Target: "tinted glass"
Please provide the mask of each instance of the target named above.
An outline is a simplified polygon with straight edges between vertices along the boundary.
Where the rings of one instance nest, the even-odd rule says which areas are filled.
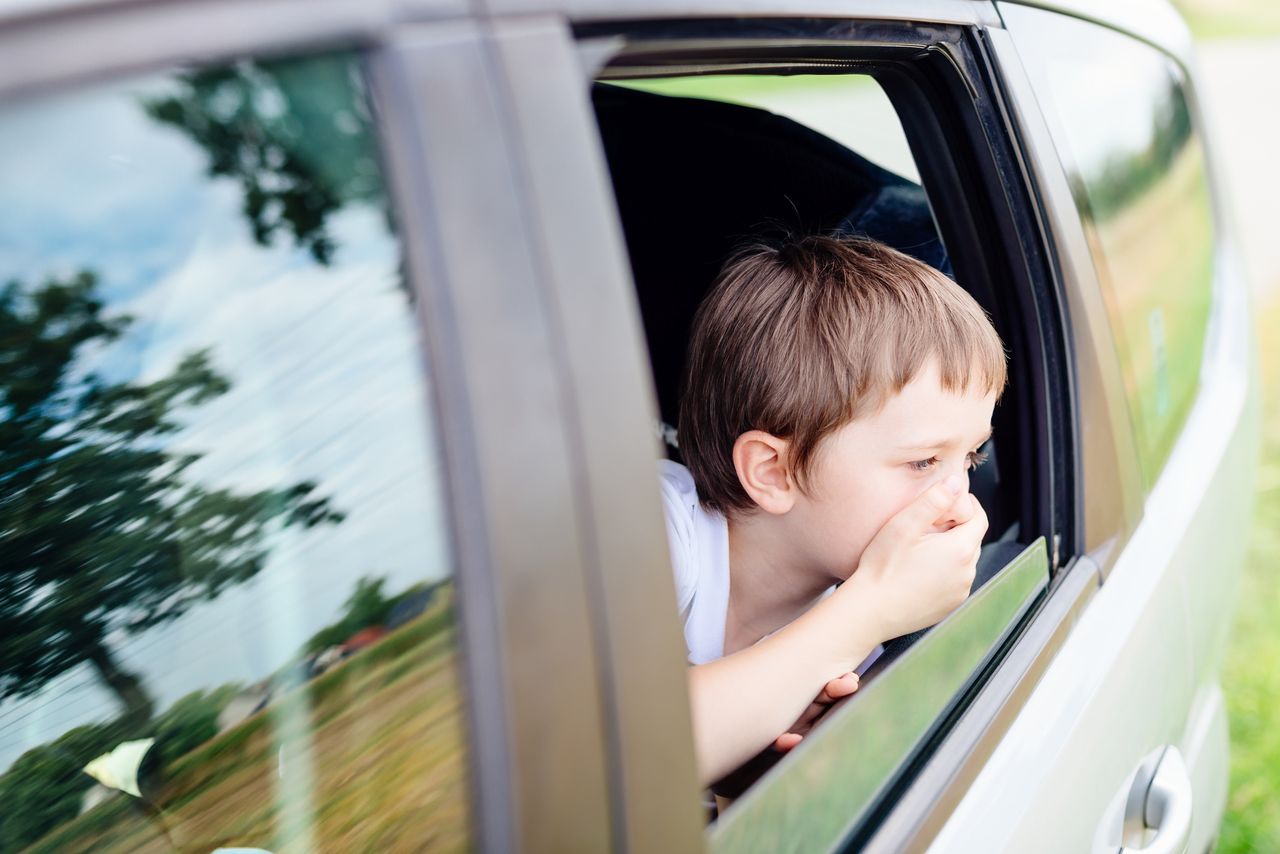
[[[250,846],[273,850],[451,850],[468,846],[466,753],[455,661],[454,596],[437,457],[413,313],[376,155],[374,125],[357,61],[338,55],[153,76],[7,107],[0,111],[0,479],[0,850],[192,850]]]
[[[1055,140],[1069,168],[1073,193],[1085,225],[1109,310],[1143,471],[1148,486],[1156,480],[1196,396],[1211,298],[1214,235],[1203,150],[1192,119],[1180,70],[1169,58],[1152,47],[1110,30],[1053,13],[1004,5],[1001,10],[1020,45],[1022,55],[1040,79]]]

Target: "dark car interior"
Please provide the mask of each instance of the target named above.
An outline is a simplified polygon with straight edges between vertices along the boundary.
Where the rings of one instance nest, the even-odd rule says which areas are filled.
[[[597,82],[592,93],[633,270],[653,372],[661,419],[665,425],[677,424],[681,380],[692,317],[725,259],[743,239],[784,229],[805,233],[851,233],[878,239],[952,276],[951,263],[936,228],[924,189],[794,120],[756,108],[695,98],[672,97]],[[994,440],[988,446],[989,462],[974,472],[972,488],[991,518],[990,541],[1006,533],[1013,519],[1001,482]],[[678,448],[669,447],[669,455],[678,460]]]
[[[939,235],[925,190],[805,125],[763,109],[699,98],[668,96],[598,81],[592,87],[592,98],[611,175],[637,291],[669,457],[680,460],[674,436],[687,343],[694,313],[725,259],[744,239],[781,232],[860,234],[885,242],[954,278],[951,260]],[[974,472],[970,487],[988,513],[990,525],[974,589],[988,581],[1025,547],[1018,542],[1017,485],[1003,481],[994,440],[987,444],[988,462]],[[781,756],[770,749],[712,788],[718,794],[735,798]],[[921,636],[922,632],[887,642],[884,654],[864,679],[872,678]],[[973,294],[994,319],[1004,340],[1010,341],[986,289]],[[1016,429],[1002,433],[1002,406],[996,407],[994,435],[1015,437],[1001,441],[1002,449],[1016,440]],[[1011,387],[1017,362],[1010,359]]]

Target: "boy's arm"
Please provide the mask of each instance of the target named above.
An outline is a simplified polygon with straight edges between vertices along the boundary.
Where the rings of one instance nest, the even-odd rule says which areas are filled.
[[[842,603],[834,593],[776,633],[737,653],[689,669],[689,685],[698,765],[704,785],[720,778],[755,755],[800,717],[828,679],[853,669],[880,641],[869,613],[859,618],[857,602]]]
[[[972,583],[987,519],[978,502],[965,492],[959,477],[932,486],[885,524],[865,550],[857,570],[838,589],[778,632],[739,652],[689,670],[689,684],[698,767],[704,785],[719,779],[770,744],[799,718],[827,682],[853,670],[880,642],[935,623],[965,600]],[[948,531],[936,532],[933,523],[946,514],[958,523]]]

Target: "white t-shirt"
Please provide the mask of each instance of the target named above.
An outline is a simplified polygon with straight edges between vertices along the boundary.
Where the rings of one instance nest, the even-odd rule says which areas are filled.
[[[726,615],[729,601],[729,551],[727,521],[719,512],[705,510],[699,502],[692,476],[685,466],[663,459],[660,463],[660,485],[679,610],[683,624],[689,663],[698,665],[723,657]]]
[[[660,485],[679,612],[682,619],[689,663],[695,665],[705,664],[723,656],[730,583],[728,531],[726,518],[718,512],[705,510],[700,504],[691,474],[685,466],[669,460],[660,460]],[[856,670],[861,675],[884,650],[878,645]],[[827,596],[835,590],[833,586],[822,595]]]

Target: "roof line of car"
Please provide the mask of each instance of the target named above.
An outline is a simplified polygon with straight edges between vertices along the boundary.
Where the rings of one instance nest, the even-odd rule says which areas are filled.
[[[1110,0],[999,0],[997,6],[1006,4],[1028,6],[1058,12],[1094,22],[1133,35],[1169,53],[1185,65],[1191,64],[1192,40],[1190,29],[1181,16],[1168,0],[1126,0],[1122,4]]]
[[[372,3],[362,0],[364,24],[375,24],[380,17],[389,26],[397,22],[453,16],[466,9],[485,15],[561,13],[575,20],[624,20],[630,18],[656,19],[668,11],[673,16],[811,16],[899,18],[978,24],[998,24],[997,4],[991,0],[919,0],[907,11],[898,0],[460,0],[382,0]],[[1168,0],[1130,0],[1120,5],[1107,0],[999,0],[1061,12],[1122,30],[1153,43],[1186,62],[1191,42],[1189,30]],[[0,25],[43,20],[145,5],[150,0],[0,0]],[[312,0],[295,0],[301,12],[305,7],[308,17],[319,11]]]

